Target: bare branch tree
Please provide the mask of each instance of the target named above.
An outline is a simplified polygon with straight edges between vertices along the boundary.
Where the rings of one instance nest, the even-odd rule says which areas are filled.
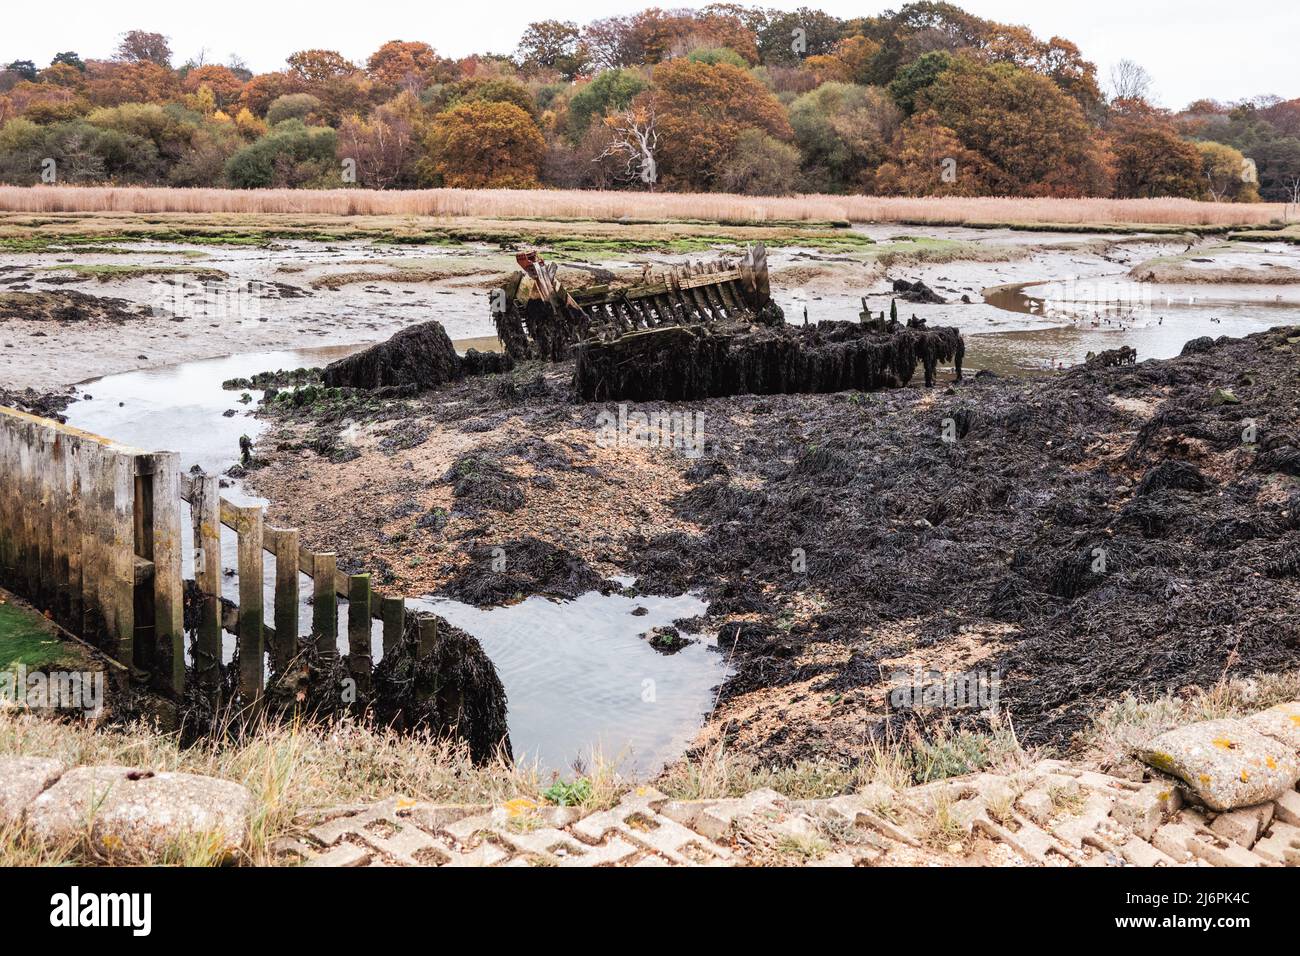
[[[657,119],[653,102],[646,105],[626,110],[606,118],[605,123],[613,135],[613,139],[596,160],[617,158],[623,161],[622,178],[629,182],[639,180],[647,185],[650,191],[654,190],[657,179],[655,152],[658,142]]]
[[[1125,59],[1116,63],[1112,68],[1110,76],[1114,99],[1148,100],[1153,83],[1149,73],[1141,65],[1131,60]]]

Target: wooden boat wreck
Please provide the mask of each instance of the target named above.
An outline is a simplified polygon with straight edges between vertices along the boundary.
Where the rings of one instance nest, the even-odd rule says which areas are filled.
[[[644,275],[641,283],[617,287],[609,282],[569,291],[558,279],[558,267],[529,252],[517,256],[521,269],[494,297],[494,320],[506,353],[516,359],[576,360],[574,382],[582,400],[686,400],[744,394],[808,393],[895,388],[907,385],[921,364],[927,386],[933,385],[939,362],[952,362],[960,380],[965,341],[955,328],[929,329],[915,317],[904,326],[893,317],[873,317],[865,305],[861,322],[825,322],[797,327],[786,324],[783,313],[771,298],[765,247],[761,243],[749,248],[743,258],[670,267],[658,276]]]

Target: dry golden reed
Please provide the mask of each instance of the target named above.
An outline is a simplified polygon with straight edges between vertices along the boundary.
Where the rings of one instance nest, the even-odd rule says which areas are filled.
[[[1280,204],[1227,204],[1178,199],[920,198],[815,195],[780,197],[753,197],[736,195],[564,190],[480,190],[446,189],[379,191],[356,189],[322,190],[265,189],[244,190],[137,187],[0,186],[0,211],[31,213],[182,213],[397,215],[441,217],[684,220],[731,222],[809,221],[900,222],[931,224],[1131,224],[1209,226],[1254,226],[1287,219],[1287,206]]]

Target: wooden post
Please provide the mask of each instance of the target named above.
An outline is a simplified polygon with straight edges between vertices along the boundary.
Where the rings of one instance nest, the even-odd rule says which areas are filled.
[[[383,636],[382,641],[383,655],[386,657],[393,653],[401,643],[404,637],[405,625],[405,599],[400,597],[384,597],[381,602],[381,611],[383,623]]]
[[[239,686],[242,702],[246,705],[261,698],[264,681],[264,622],[263,513],[261,507],[237,508],[239,596],[239,654]]]
[[[135,522],[135,461],[132,456],[107,449],[105,465],[100,474],[100,514],[106,524],[103,530],[103,540],[110,543],[111,550],[105,563],[108,570],[107,578],[100,590],[100,598],[107,625],[109,646],[113,648],[112,656],[131,669],[134,665]]]
[[[370,574],[349,575],[348,602],[348,668],[359,690],[369,691],[372,667],[371,636],[372,636]]]
[[[191,484],[191,515],[193,534],[195,581],[203,596],[200,620],[195,651],[195,665],[200,685],[211,695],[218,694],[221,682],[222,646],[221,599],[222,556],[220,533],[219,479],[215,476],[201,475],[194,478]]]
[[[437,619],[431,616],[421,617],[419,624],[417,652],[417,659],[423,659],[431,656],[437,640],[438,632]]]
[[[313,555],[313,632],[319,653],[324,656],[337,656],[337,614],[336,555],[331,552]]]
[[[300,532],[295,529],[283,529],[276,532],[276,577],[274,623],[276,639],[272,654],[278,668],[286,667],[297,655],[297,643],[299,631],[299,564]]]
[[[82,569],[83,565],[81,528],[80,524],[82,508],[81,460],[84,442],[68,441],[64,450],[64,479],[66,492],[64,500],[64,529],[66,561],[66,599],[64,627],[80,635],[84,620]]]
[[[104,552],[97,530],[101,526],[98,475],[105,452],[98,444],[84,443],[77,463],[81,496],[81,504],[78,520],[81,537],[82,587],[82,619],[79,632],[89,640],[95,640],[99,629],[104,626],[104,619],[98,603],[98,594],[104,571],[103,558]]]
[[[155,685],[177,699],[183,696],[185,680],[184,641],[184,615],[179,473],[180,467],[179,453],[161,452],[152,455],[152,542],[155,649]]]

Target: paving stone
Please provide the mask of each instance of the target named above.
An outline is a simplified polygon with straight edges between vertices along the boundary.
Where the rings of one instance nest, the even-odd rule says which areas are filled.
[[[1223,838],[1249,849],[1254,845],[1259,835],[1273,818],[1273,805],[1268,803],[1220,814],[1210,825],[1210,829]]]
[[[1053,840],[1050,834],[1035,825],[1026,818],[1017,817],[1016,822],[1018,826],[1015,831],[1001,825],[987,821],[979,821],[978,826],[988,835],[1005,843],[1026,859],[1042,865],[1052,865],[1053,854],[1072,862],[1077,861],[1078,857],[1070,851]]]
[[[1156,829],[1181,807],[1181,796],[1174,784],[1156,781],[1118,799],[1111,811],[1112,817],[1143,840],[1150,840]]]
[[[61,842],[89,836],[104,848],[154,856],[188,833],[215,837],[228,852],[241,847],[246,839],[254,801],[246,787],[230,781],[189,774],[166,772],[155,773],[116,765],[70,769],[28,806],[26,827],[37,839]]]
[[[1300,776],[1300,760],[1294,750],[1236,720],[1213,720],[1180,727],[1157,736],[1138,752],[1142,760],[1157,769],[1178,777],[1187,783],[1206,806],[1221,811],[1267,802],[1294,788]]]
[[[1151,840],[1153,846],[1179,864],[1190,863],[1194,858],[1190,843],[1195,839],[1195,832],[1189,827],[1180,823],[1167,823],[1157,829]]]
[[[57,781],[65,769],[63,763],[51,758],[29,757],[0,758],[0,826],[19,822],[25,810],[34,799]]]
[[[1145,840],[1137,837],[1132,837],[1118,848],[1124,859],[1134,866],[1145,867],[1170,866],[1176,865],[1175,860]]]
[[[658,812],[667,817],[704,835],[715,842],[723,841],[738,820],[760,813],[774,813],[789,803],[783,796],[769,789],[760,789],[740,798],[702,801],[666,801],[659,806]]]
[[[1031,819],[1039,825],[1046,825],[1055,813],[1055,805],[1049,793],[1036,789],[1021,795],[1015,805]]]
[[[1093,791],[1088,796],[1081,810],[1057,824],[1053,829],[1055,836],[1078,850],[1088,846],[1111,852],[1128,838],[1130,832],[1110,816],[1115,802],[1114,798],[1105,792]]]
[[[308,860],[306,865],[314,867],[359,867],[367,865],[371,861],[372,852],[359,846],[348,843],[344,843]]]
[[[1300,826],[1300,794],[1295,791],[1290,791],[1279,796],[1274,802],[1275,815],[1278,819],[1295,826]]]
[[[1274,820],[1266,835],[1255,843],[1252,852],[1276,864],[1286,866],[1300,866],[1300,827]]]
[[[588,816],[572,825],[573,832],[585,841],[596,842],[612,831],[620,838],[658,853],[677,865],[722,864],[732,859],[730,852],[667,816],[657,813],[650,804],[666,801],[664,795],[650,788],[643,788],[625,796],[615,808]]]

